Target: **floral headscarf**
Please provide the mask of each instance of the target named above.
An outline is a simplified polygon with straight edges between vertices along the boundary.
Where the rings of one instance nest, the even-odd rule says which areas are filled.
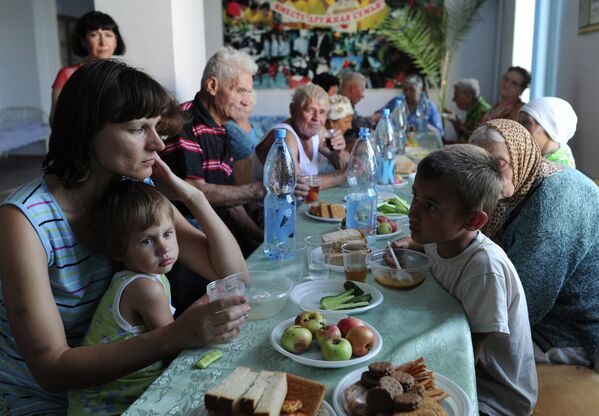
[[[536,180],[550,176],[563,169],[563,166],[546,160],[529,132],[520,124],[512,120],[504,119],[497,119],[486,122],[482,125],[498,131],[505,140],[511,159],[513,174],[514,193],[511,197],[500,200],[492,213],[489,221],[481,230],[492,240],[499,244],[503,235],[503,227],[511,212],[526,196]]]

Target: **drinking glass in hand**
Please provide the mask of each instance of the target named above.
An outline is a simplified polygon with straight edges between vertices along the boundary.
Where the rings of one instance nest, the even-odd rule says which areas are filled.
[[[334,151],[334,149],[332,145],[332,139],[335,135],[336,134],[338,129],[332,128],[334,129],[329,129],[325,131],[324,135],[325,141],[326,146],[332,151]]]

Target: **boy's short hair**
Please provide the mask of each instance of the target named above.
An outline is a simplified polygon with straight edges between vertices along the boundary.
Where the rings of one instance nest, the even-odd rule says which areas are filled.
[[[121,260],[126,253],[128,241],[132,234],[146,229],[157,224],[162,214],[174,219],[174,211],[173,206],[168,199],[152,186],[141,181],[121,180],[110,185],[102,195],[92,214],[92,221],[94,225],[96,235],[104,250],[113,258]]]
[[[426,180],[437,180],[444,181],[455,189],[458,202],[461,206],[465,215],[481,209],[489,215],[495,207],[499,198],[502,187],[502,176],[497,159],[480,147],[468,144],[455,144],[433,152],[428,155],[417,165],[417,176]]]

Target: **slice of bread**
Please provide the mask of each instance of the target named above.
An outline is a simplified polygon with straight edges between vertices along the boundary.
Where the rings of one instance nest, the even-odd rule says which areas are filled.
[[[327,202],[322,201],[320,205],[320,216],[324,218],[331,218],[330,206],[331,205]]]
[[[344,206],[340,204],[331,204],[329,207],[330,214],[331,218],[341,219],[345,217],[346,215],[346,211]]]
[[[268,385],[257,405],[254,411],[254,416],[279,416],[280,410],[287,394],[287,380],[286,373],[282,372],[273,372],[269,379]]]
[[[264,392],[269,385],[273,372],[267,371],[261,371],[249,389],[245,392],[241,398],[239,409],[239,413],[242,415],[252,415],[258,403]]]
[[[216,412],[221,415],[233,415],[237,414],[240,401],[242,396],[253,383],[258,376],[258,373],[252,371],[248,368],[242,367],[237,367],[225,380],[208,391],[204,396],[205,406],[209,412]]]

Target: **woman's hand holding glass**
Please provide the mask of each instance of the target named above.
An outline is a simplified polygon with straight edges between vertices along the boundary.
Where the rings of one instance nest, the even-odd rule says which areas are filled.
[[[239,334],[241,325],[246,321],[250,308],[244,296],[231,296],[212,301],[205,295],[192,304],[173,324],[177,328],[174,335],[178,346],[182,349],[200,347],[213,344],[223,343]]]

